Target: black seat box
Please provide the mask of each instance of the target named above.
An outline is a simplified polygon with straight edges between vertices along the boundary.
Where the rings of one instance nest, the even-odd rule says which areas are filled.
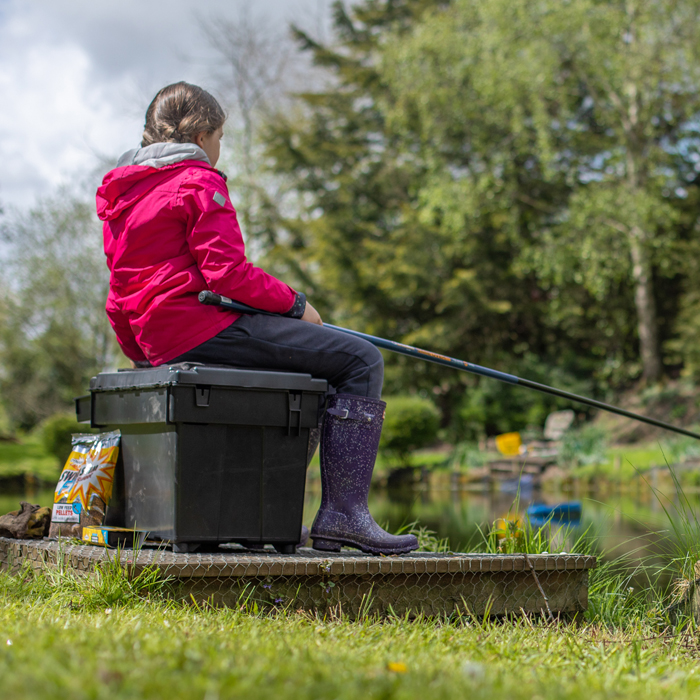
[[[107,524],[134,528],[174,544],[177,551],[188,551],[203,543],[238,542],[251,545],[271,544],[286,552],[298,540],[302,522],[305,479],[310,430],[318,425],[319,407],[328,389],[326,381],[303,374],[238,369],[216,366],[183,364],[154,368],[102,373],[91,379],[90,395],[76,400],[78,419],[105,430],[120,429],[122,436],[113,497],[107,512]]]

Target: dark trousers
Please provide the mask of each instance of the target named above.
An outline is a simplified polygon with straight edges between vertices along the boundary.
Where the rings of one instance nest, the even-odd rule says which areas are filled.
[[[215,364],[226,364],[242,368],[275,370],[305,373],[327,380],[338,392],[380,399],[383,381],[383,359],[379,350],[367,341],[317,325],[295,319],[257,315],[243,315],[219,334],[195,348],[170,361],[174,363],[187,361]]]

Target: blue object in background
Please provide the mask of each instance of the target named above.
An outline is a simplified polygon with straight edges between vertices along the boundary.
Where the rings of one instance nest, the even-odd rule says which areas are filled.
[[[577,524],[580,522],[582,509],[581,502],[577,501],[573,501],[554,505],[541,504],[533,504],[527,508],[527,515],[532,525],[539,528],[548,522],[557,523]]]

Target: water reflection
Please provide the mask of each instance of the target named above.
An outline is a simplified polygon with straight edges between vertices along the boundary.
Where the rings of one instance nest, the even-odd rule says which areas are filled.
[[[534,503],[556,504],[573,500],[570,493],[544,493],[525,486],[518,495],[516,488],[480,492],[443,488],[409,488],[385,490],[373,489],[370,498],[370,508],[376,520],[394,531],[414,521],[434,531],[438,538],[447,538],[452,551],[469,551],[479,543],[494,521],[507,515],[525,517],[526,508]],[[570,551],[578,538],[585,534],[595,551],[609,559],[624,558],[632,569],[643,563],[647,567],[662,566],[673,555],[673,532],[661,502],[649,491],[624,495],[615,494],[597,495],[576,494],[574,499],[582,503],[581,521],[577,524],[551,525],[554,544],[565,551]],[[309,527],[320,502],[320,490],[307,488],[304,521]],[[676,496],[661,498],[672,516],[678,504]],[[700,497],[694,495],[688,499],[696,514],[700,513]],[[639,584],[647,575],[641,575],[637,577]]]
[[[20,501],[25,501],[42,506],[51,506],[53,503],[54,491],[51,489],[28,490],[23,493],[8,489],[3,491],[0,487],[0,515],[1,515],[20,508]]]

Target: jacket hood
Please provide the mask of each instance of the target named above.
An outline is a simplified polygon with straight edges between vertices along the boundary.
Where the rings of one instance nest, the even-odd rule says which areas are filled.
[[[148,146],[129,150],[120,157],[117,163],[117,168],[132,165],[140,165],[155,168],[159,168],[186,160],[200,160],[210,164],[208,157],[203,149],[193,143],[156,143]]]
[[[162,169],[168,170],[186,161],[200,161],[203,167],[212,168],[204,150],[192,143],[157,143],[141,148],[131,149],[122,155],[117,162],[117,167],[107,174],[97,192],[97,215],[103,221],[116,218],[126,209],[132,206],[150,191],[163,178],[150,176]]]

